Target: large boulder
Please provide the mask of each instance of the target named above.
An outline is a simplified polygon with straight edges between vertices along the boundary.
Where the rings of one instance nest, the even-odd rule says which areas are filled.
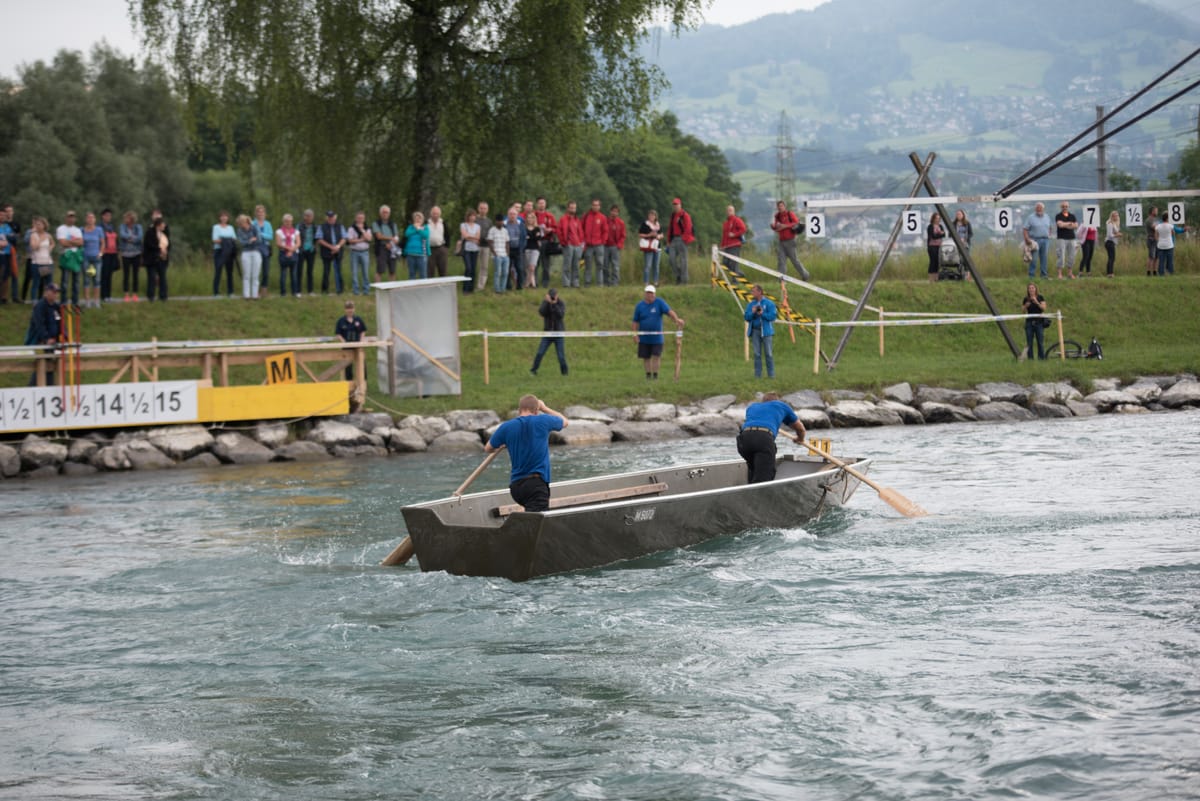
[[[148,441],[158,450],[175,461],[181,461],[201,452],[210,450],[214,442],[213,436],[201,426],[192,425],[190,426],[174,426],[150,430],[147,436]]]
[[[966,407],[945,403],[927,401],[919,404],[918,409],[927,423],[942,423],[969,422],[977,419],[972,410]]]
[[[736,403],[721,411],[721,414],[739,423],[744,422],[746,410],[749,404],[747,403]]]
[[[812,390],[801,390],[796,392],[790,393],[783,397],[782,400],[794,409],[817,409],[823,411],[826,407],[826,403],[820,394]]]
[[[68,446],[33,436],[29,436],[21,443],[19,451],[22,469],[26,471],[32,471],[44,467],[54,467],[57,474],[58,468],[68,457]]]
[[[1192,380],[1181,380],[1162,393],[1158,400],[1161,405],[1167,408],[1179,408],[1187,406],[1200,406],[1200,381]]]
[[[1024,407],[1014,402],[994,400],[990,402],[978,405],[972,410],[977,420],[993,422],[998,421],[1024,421],[1036,419],[1036,415]]]
[[[126,455],[132,468],[136,470],[155,470],[175,467],[175,461],[156,447],[147,439],[134,439],[125,446]]]
[[[480,432],[501,422],[500,418],[494,410],[460,410],[447,412],[444,416],[450,426],[451,430]]]
[[[883,388],[882,394],[885,399],[911,406],[914,399],[914,392],[912,387],[908,382],[904,382]]]
[[[828,414],[822,409],[799,408],[795,410],[797,417],[807,430],[822,429],[827,429],[832,428],[832,422]]]
[[[345,446],[367,444],[369,440],[367,432],[353,425],[330,419],[326,419],[318,422],[316,426],[306,435],[305,439],[328,448],[340,445]]]
[[[694,436],[735,436],[739,430],[739,424],[727,416],[716,413],[704,413],[676,418],[675,423]]]
[[[70,442],[68,449],[67,460],[71,462],[84,463],[90,463],[90,458],[100,449],[100,444],[95,441],[88,439],[75,439]]]
[[[573,425],[577,420],[584,421],[592,421],[606,424],[613,422],[613,418],[609,415],[601,411],[596,410],[590,407],[581,405],[572,405],[566,407],[562,412]]]
[[[392,428],[386,439],[387,445],[390,450],[396,452],[421,452],[427,450],[428,446],[424,439],[415,428]]]
[[[93,474],[99,471],[92,464],[68,461],[62,465],[61,471],[62,475],[69,476],[84,476]]]
[[[1124,387],[1123,391],[1138,399],[1139,403],[1146,404],[1153,402],[1158,401],[1162,394],[1163,388],[1157,383],[1153,381],[1145,379],[1139,379],[1134,383]]]
[[[287,425],[279,422],[265,421],[259,423],[255,426],[253,437],[257,442],[271,449],[279,448],[288,442],[290,434]]]
[[[688,432],[675,423],[659,422],[621,421],[613,424],[610,428],[613,440],[618,441],[645,442],[686,438],[690,436]]]
[[[1085,401],[1066,400],[1065,405],[1072,413],[1075,417],[1087,417],[1099,415],[1100,410],[1094,405]]]
[[[550,439],[551,444],[580,445],[608,444],[612,439],[612,433],[608,425],[598,421],[569,418],[570,424],[560,431],[551,432]]]
[[[1039,418],[1047,419],[1058,418],[1067,418],[1075,416],[1070,408],[1063,403],[1050,403],[1039,401],[1031,401],[1028,408]]]
[[[105,471],[118,471],[132,469],[132,464],[126,453],[127,444],[116,443],[102,447],[92,456],[90,463],[99,469]]]
[[[987,382],[976,385],[975,390],[987,396],[994,402],[1007,402],[1023,406],[1028,402],[1029,392],[1027,388],[1014,382]]]
[[[285,461],[307,462],[320,461],[332,458],[330,454],[326,448],[315,442],[304,440],[298,440],[286,444],[275,450],[275,457],[280,460]]]
[[[877,407],[881,409],[890,410],[897,413],[905,425],[916,424],[924,424],[925,420],[920,411],[907,404],[891,400],[886,399],[878,402]]]
[[[727,408],[738,400],[736,396],[731,394],[725,394],[703,399],[697,403],[698,413],[716,414]]]
[[[1120,390],[1101,390],[1088,395],[1082,400],[1093,405],[1102,412],[1106,412],[1119,405],[1140,405],[1141,401],[1134,395],[1128,392]]]
[[[903,418],[894,410],[880,407],[872,402],[861,400],[841,400],[829,406],[826,411],[834,427],[867,427],[904,424]]]
[[[868,400],[868,394],[864,392],[856,390],[840,389],[828,390],[828,395],[834,402],[843,401],[857,401]]]
[[[219,458],[211,452],[202,452],[180,463],[177,467],[184,468],[191,468],[196,469],[217,467],[222,464]]]
[[[450,431],[438,437],[428,444],[428,451],[450,452],[455,451],[481,451],[484,445],[479,434],[473,431]]]
[[[991,397],[977,390],[956,390],[922,385],[917,388],[914,397],[914,403],[919,408],[926,403],[935,403],[970,409],[979,404],[989,402]]]
[[[1077,389],[1065,382],[1050,382],[1048,383],[1037,383],[1030,387],[1028,401],[1032,408],[1032,403],[1063,404],[1068,400],[1082,400],[1083,396]]]
[[[0,475],[6,478],[13,477],[19,474],[21,467],[21,460],[19,450],[8,445],[0,443]]]
[[[390,427],[394,424],[391,416],[382,412],[355,412],[330,418],[336,421],[350,425],[368,433],[378,427]]]
[[[660,422],[673,421],[677,416],[676,405],[664,403],[649,403],[647,404],[628,407],[627,414],[624,419],[629,421],[646,422]]]
[[[402,430],[409,429],[415,430],[424,440],[427,444],[447,433],[451,430],[449,423],[441,417],[414,415],[410,415],[397,422],[396,427]]]
[[[388,452],[386,447],[368,443],[367,444],[349,445],[336,445],[331,448],[332,455],[338,458],[354,458],[364,456],[387,456]]]
[[[259,464],[268,462],[274,459],[275,455],[273,450],[258,442],[237,432],[224,432],[217,435],[212,452],[220,461],[236,464]]]

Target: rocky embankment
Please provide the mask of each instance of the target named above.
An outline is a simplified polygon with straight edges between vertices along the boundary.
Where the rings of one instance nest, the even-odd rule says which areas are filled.
[[[290,425],[268,421],[241,427],[180,426],[104,433],[100,431],[65,439],[29,435],[23,441],[0,444],[0,476],[37,478],[59,475],[82,475],[102,471],[146,470],[289,461],[306,461],[424,451],[478,451],[502,419],[492,410],[461,410],[437,416],[410,415],[397,420],[381,412],[308,420]],[[808,429],[985,421],[1012,421],[1097,415],[1141,413],[1200,406],[1200,383],[1194,375],[1142,377],[1125,386],[1115,379],[1096,379],[1094,392],[1085,396],[1066,382],[1024,386],[1013,383],[985,383],[966,391],[900,384],[886,388],[880,397],[853,391],[799,391],[785,397]],[[571,425],[551,437],[554,444],[585,445],[622,441],[641,442],[704,436],[735,436],[743,419],[746,405],[725,394],[685,406],[655,403],[597,410],[575,405],[563,409]]]

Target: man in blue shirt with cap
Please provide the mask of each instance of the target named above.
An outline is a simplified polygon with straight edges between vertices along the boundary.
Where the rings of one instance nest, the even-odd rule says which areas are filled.
[[[760,401],[747,406],[744,424],[737,438],[738,451],[748,465],[748,484],[772,481],[776,473],[776,438],[781,425],[789,425],[796,433],[801,442],[806,436],[805,428],[789,405],[781,401],[777,392],[766,392]]]

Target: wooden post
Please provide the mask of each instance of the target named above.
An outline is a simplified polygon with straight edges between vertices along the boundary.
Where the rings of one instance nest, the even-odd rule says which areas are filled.
[[[132,367],[131,380],[132,383],[138,383],[140,379],[140,374],[141,368],[140,361],[140,357],[134,354],[131,358]]]
[[[225,351],[218,354],[220,378],[220,385],[225,387],[229,386],[228,359],[228,355]]]
[[[884,320],[884,311],[881,306],[879,309],[879,320],[881,324],[879,328],[879,353],[881,360],[884,356],[885,350],[885,345],[884,332],[885,328],[883,324]]]
[[[202,380],[208,381],[211,386],[213,363],[212,354],[207,352],[203,354],[202,376]]]
[[[814,338],[814,347],[813,370],[814,375],[819,374],[820,370],[820,352],[821,330],[821,321],[818,317],[814,322],[815,323]]]
[[[157,349],[157,337],[153,336],[151,341],[152,343],[152,364],[151,377],[152,381],[157,382],[158,378]]]
[[[1066,356],[1064,339],[1061,310],[1056,311],[1057,323],[1058,343],[1060,360],[1065,361]]]
[[[484,381],[485,385],[490,384],[489,357],[489,339],[487,329],[484,329],[482,334],[483,354],[483,359]]]

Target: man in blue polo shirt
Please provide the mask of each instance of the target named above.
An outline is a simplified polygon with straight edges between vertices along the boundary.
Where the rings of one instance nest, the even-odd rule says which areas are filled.
[[[644,289],[644,299],[638,303],[634,310],[632,326],[637,344],[639,358],[643,359],[647,380],[657,380],[664,342],[662,320],[663,315],[669,316],[680,329],[685,323],[663,300],[656,298],[656,289],[654,285],[646,285]]]
[[[511,465],[509,490],[513,500],[522,505],[527,512],[541,512],[549,509],[551,473],[548,440],[550,432],[561,430],[569,424],[565,416],[549,408],[536,395],[529,394],[520,398],[517,417],[500,425],[485,446],[485,451],[491,453],[502,447],[508,447]]]
[[[781,425],[787,424],[798,434],[798,439],[802,441],[806,435],[805,428],[789,405],[781,401],[777,392],[766,392],[760,402],[752,403],[747,407],[744,424],[737,438],[737,450],[748,465],[748,483],[768,482],[774,479],[776,472],[776,447],[775,440]]]

